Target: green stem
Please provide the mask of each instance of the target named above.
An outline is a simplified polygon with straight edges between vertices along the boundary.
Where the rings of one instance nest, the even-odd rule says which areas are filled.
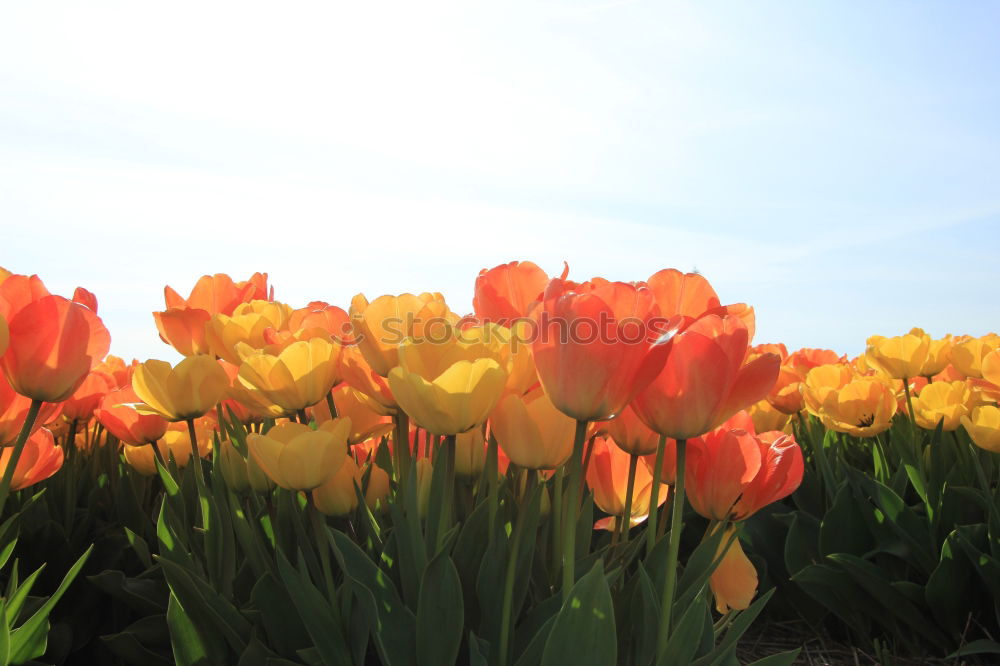
[[[43,402],[41,400],[33,399],[26,414],[24,422],[16,440],[10,457],[7,461],[7,465],[0,483],[0,518],[3,514],[3,510],[10,493],[10,488],[15,470]]]
[[[554,495],[551,512],[552,524],[553,528],[552,553],[553,565],[552,570],[554,577],[559,574],[561,566],[561,555],[559,546],[563,541],[562,535],[563,525],[563,496],[564,475],[562,468],[557,468],[553,474],[553,491]]]
[[[677,576],[677,565],[681,532],[683,528],[683,514],[685,499],[685,473],[686,439],[678,439],[676,443],[677,457],[677,465],[675,489],[673,499],[671,526],[669,537],[666,567],[666,578],[662,594],[660,623],[657,635],[657,655],[662,657],[668,642]]]
[[[631,525],[631,515],[636,474],[639,455],[632,453],[630,457],[624,512],[621,521],[621,544],[627,544]]]
[[[576,526],[580,502],[583,448],[586,439],[587,421],[579,419],[576,424],[573,451],[568,462],[569,470],[569,485],[563,498],[565,504],[564,513],[565,519],[563,529],[563,568],[562,597],[564,604],[568,601],[571,588],[575,582],[575,568]]]
[[[451,526],[454,506],[455,482],[456,435],[447,435],[444,440],[443,446],[445,459],[445,485],[437,536],[436,551],[440,551],[446,533]]]
[[[393,448],[397,476],[397,480],[401,487],[406,485],[410,465],[409,430],[408,416],[401,409],[393,416],[394,426],[394,435],[395,439]]]
[[[515,526],[505,574],[500,637],[499,642],[499,656],[498,665],[507,666],[510,643],[510,633],[513,622],[512,612],[513,596],[513,590],[517,569],[517,561],[524,530],[525,516],[530,508],[537,478],[537,470],[528,469],[525,491],[525,501],[519,508]]]
[[[323,516],[314,503],[312,493],[308,493],[308,510],[312,524],[315,539],[320,558],[320,563],[328,600],[331,604],[336,605],[335,588],[332,572],[330,565],[329,550],[326,534],[327,527]]]
[[[330,413],[331,419],[336,419],[339,415],[332,396],[332,390],[326,394],[326,402],[328,409]]]
[[[488,441],[486,468],[488,491],[489,535],[489,543],[493,543],[495,536],[496,519],[498,510],[499,502],[498,490],[499,484],[498,453],[498,443],[491,431]]]
[[[202,519],[202,527],[207,531],[209,528],[209,511],[206,485],[202,463],[198,446],[197,435],[194,420],[194,418],[187,418],[188,433],[192,450],[190,464],[194,467],[194,471]]]
[[[656,541],[656,532],[658,517],[658,498],[661,482],[663,460],[665,455],[666,435],[660,435],[656,452],[650,498],[650,506],[646,530],[646,552],[647,556],[651,553]]]

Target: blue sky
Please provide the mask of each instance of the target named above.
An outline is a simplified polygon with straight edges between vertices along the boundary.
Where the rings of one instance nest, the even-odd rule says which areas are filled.
[[[439,290],[459,312],[470,310],[473,280],[479,269],[527,258],[556,273],[565,258],[575,278],[643,279],[659,268],[699,269],[727,302],[746,301],[758,310],[758,340],[859,352],[868,334],[897,334],[919,324],[932,333],[983,333],[1000,328],[1000,186],[1000,6],[994,3],[688,2],[464,2],[447,3],[10,3],[0,11],[0,266],[38,275],[56,292],[69,293],[78,283],[97,293],[116,353],[128,357],[172,357],[156,335],[150,311],[161,308],[165,283],[184,293],[204,273],[269,271],[279,299],[298,305],[320,298],[346,307],[352,295]]]

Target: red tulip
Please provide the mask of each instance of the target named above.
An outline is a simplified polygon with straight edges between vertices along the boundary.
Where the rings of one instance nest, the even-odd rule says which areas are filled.
[[[104,396],[94,414],[98,421],[113,435],[126,444],[136,446],[153,443],[163,437],[169,423],[162,417],[154,414],[140,414],[134,407],[140,400],[132,388],[128,387],[117,391],[111,392]]]
[[[84,422],[89,420],[104,396],[115,388],[115,381],[113,377],[97,369],[89,373],[76,391],[63,403],[62,414],[69,422],[74,420]]]
[[[744,363],[748,349],[748,331],[746,325],[738,316],[708,314],[697,320],[672,339],[673,347],[661,371],[647,387],[636,396],[632,405],[639,417],[653,430],[663,435],[677,439],[689,439],[710,431],[734,414],[763,398],[774,384],[781,362],[776,354],[764,354],[748,363]]]
[[[587,283],[577,284],[558,278],[551,280],[545,291],[543,301],[531,313],[537,329],[532,348],[539,378],[552,403],[562,412],[580,421],[609,419],[621,412],[637,392],[643,389],[663,367],[670,345],[659,342],[664,322],[651,290],[643,286],[597,279]]]
[[[490,269],[481,270],[476,280],[473,301],[474,312],[479,320],[510,326],[511,322],[528,315],[529,307],[536,301],[540,300],[549,280],[547,274],[535,264],[529,261],[504,264]],[[568,270],[567,265],[562,275],[562,280],[566,277]]]
[[[0,375],[0,447],[13,445],[24,422],[32,400],[15,392],[4,378]],[[54,421],[61,413],[62,405],[58,403],[43,403],[33,425],[32,432],[36,431],[45,424]]]
[[[17,491],[49,478],[61,468],[64,457],[63,450],[55,445],[53,435],[49,430],[41,428],[29,437],[17,462],[11,481],[10,491]],[[0,453],[0,477],[6,472],[13,451],[12,447],[4,447]]]

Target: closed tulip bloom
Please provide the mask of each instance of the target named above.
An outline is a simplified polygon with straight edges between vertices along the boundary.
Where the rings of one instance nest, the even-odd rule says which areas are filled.
[[[246,458],[237,450],[230,440],[222,440],[219,454],[219,464],[223,476],[228,486],[237,493],[251,490],[258,492],[266,492],[273,488],[273,484],[256,463],[252,456]]]
[[[17,491],[35,484],[50,477],[60,469],[63,463],[64,455],[62,448],[56,445],[52,434],[48,429],[42,428],[35,431],[28,439],[17,462],[11,482],[10,491]],[[7,447],[0,450],[0,477],[5,473],[13,452],[13,448]]]
[[[662,370],[648,387],[636,396],[632,406],[641,419],[654,431],[675,439],[688,439],[712,430],[734,414],[765,397],[774,384],[780,365],[779,356],[772,354],[764,354],[744,364],[748,348],[748,330],[741,319],[731,316],[706,315],[675,336],[672,350]]]
[[[474,428],[467,432],[457,435],[456,440],[455,472],[458,477],[468,479],[474,479],[479,477],[485,464],[486,452],[485,440],[482,428]]]
[[[949,364],[953,340],[950,334],[941,339],[930,339],[927,356],[920,373],[923,377],[932,377],[946,368]]]
[[[767,400],[763,400],[757,402],[747,410],[753,422],[755,431],[759,432],[776,431],[783,431],[789,424],[791,419],[790,415],[777,409]]]
[[[683,273],[675,269],[662,269],[648,278],[645,283],[652,292],[662,315],[668,317],[675,315],[682,315],[691,319],[696,319],[706,312],[721,305],[719,298],[707,279],[696,273]]]
[[[874,363],[889,376],[896,379],[910,378],[920,376],[928,356],[930,345],[930,338],[920,328],[914,328],[907,334],[893,337],[873,336],[868,338],[866,353],[868,360]]]
[[[628,474],[631,456],[605,437],[596,437],[593,442],[593,447],[586,477],[587,484],[594,493],[594,503],[603,511],[610,517],[596,522],[595,529],[607,529],[613,531],[618,521],[624,519]],[[648,516],[653,477],[644,464],[636,467],[635,484],[629,520],[629,525],[634,526],[644,522]],[[667,497],[666,487],[661,487],[658,493],[658,504],[662,504]]]
[[[502,398],[490,417],[490,427],[500,447],[513,464],[529,469],[554,469],[566,462],[572,452],[576,424],[574,420],[557,409],[542,388],[538,387],[524,395],[508,394]]]
[[[203,309],[185,307],[181,308],[169,308],[165,311],[153,312],[154,319],[160,338],[184,356],[189,356],[199,354],[207,354],[211,352],[205,333],[206,326],[211,318],[210,314]]]
[[[419,426],[436,435],[449,435],[461,433],[483,423],[498,401],[506,383],[507,373],[497,360],[488,356],[490,352],[486,346],[479,344],[467,345],[452,337],[449,342],[440,343],[427,339],[416,341],[408,338],[399,348],[399,366],[392,369],[388,377],[389,385],[398,404]]]
[[[305,307],[292,311],[288,321],[288,328],[290,332],[320,331],[341,344],[353,344],[353,332],[348,313],[341,308],[321,301],[312,301]],[[315,337],[319,333],[314,333],[311,337]]]
[[[383,415],[394,415],[397,410],[397,404],[386,379],[374,371],[365,359],[361,351],[357,345],[344,346],[341,353],[341,374],[346,384],[362,393],[371,399],[373,408]]]
[[[982,364],[985,357],[1000,346],[1000,337],[996,333],[991,333],[978,338],[969,338],[960,342],[956,341],[951,350],[950,357],[951,364],[961,373],[967,377],[982,378]]]
[[[509,326],[516,320],[527,316],[530,306],[540,299],[550,277],[535,264],[529,261],[507,263],[490,269],[481,270],[475,282],[475,291],[473,299],[474,314],[482,321],[487,321]],[[564,280],[568,271],[568,266],[562,276]]]
[[[978,447],[1000,454],[1000,407],[993,405],[976,406],[969,415],[961,417],[961,422],[972,440]]]
[[[12,446],[15,442],[31,405],[31,399],[14,391],[3,376],[0,376],[0,447]],[[62,403],[42,403],[39,413],[32,427],[32,432],[36,431],[45,424],[54,422],[61,413]]]
[[[141,475],[152,476],[156,474],[156,460],[152,447],[156,446],[165,461],[174,460],[178,468],[185,468],[191,460],[192,448],[188,431],[185,424],[179,423],[169,423],[162,437],[153,444],[144,446],[133,446],[126,444],[123,448],[126,462]],[[213,431],[202,422],[196,422],[196,435],[199,455],[203,457],[211,451],[213,435]]]
[[[528,321],[522,320],[515,322],[512,328],[490,323],[468,327],[456,333],[462,343],[469,345],[481,344],[479,354],[494,357],[508,374],[505,390],[510,392],[523,394],[539,383],[531,349],[530,339],[531,329]]]
[[[32,300],[17,309],[9,308],[6,313],[9,332],[8,346],[0,360],[0,365],[14,391],[33,399],[49,402],[60,402],[70,397],[82,383],[91,369],[99,363],[107,353],[110,346],[110,336],[99,317],[89,308],[59,296],[44,296],[36,300]],[[9,294],[9,289],[1,289],[0,298],[21,296],[23,301],[24,294]],[[6,288],[15,278],[10,278],[0,286]]]
[[[655,453],[658,443],[659,435],[647,427],[639,418],[631,407],[626,407],[616,418],[600,423],[599,427],[608,433],[617,447],[630,454],[647,455]]]
[[[205,335],[208,346],[215,355],[231,363],[239,365],[243,358],[238,350],[240,344],[247,345],[253,349],[263,349],[268,343],[268,330],[286,330],[291,313],[291,308],[285,304],[260,300],[238,305],[231,316],[220,314],[213,315],[205,327]]]
[[[774,408],[785,414],[793,414],[802,410],[805,406],[802,391],[802,383],[811,369],[826,364],[838,364],[841,360],[834,351],[822,349],[810,349],[804,348],[786,356],[782,363],[775,385],[768,394],[767,399]]]
[[[75,420],[84,422],[89,420],[105,395],[114,389],[114,379],[105,373],[95,370],[88,374],[78,389],[63,404],[62,414],[67,421]]]
[[[743,550],[739,538],[735,538],[725,552],[718,566],[712,573],[709,580],[710,588],[715,599],[717,611],[723,615],[732,610],[745,610],[750,606],[758,586],[758,574]],[[721,555],[737,527],[731,525],[724,534],[719,549]]]
[[[356,487],[360,488],[362,484],[362,471],[351,457],[347,455],[342,466],[321,485],[312,491],[313,502],[318,510],[325,515],[342,517],[351,514],[358,506],[358,499]]]
[[[250,391],[259,393],[265,400],[277,405],[290,414],[322,401],[339,380],[339,363],[340,345],[322,338],[313,338],[307,341],[294,342],[275,356],[261,352],[248,354],[240,367],[238,381]]]
[[[804,408],[813,416],[821,417],[823,405],[829,396],[836,393],[844,386],[857,377],[857,373],[851,365],[837,363],[818,366],[808,371],[801,387]]]
[[[984,356],[981,365],[981,370],[982,378],[995,386],[1000,387],[1000,349],[995,349]]]
[[[196,355],[184,359],[174,367],[162,360],[150,360],[137,366],[132,377],[132,386],[137,396],[151,411],[160,415],[169,421],[180,421],[201,416],[215,407],[226,394],[230,383],[226,372],[212,356]]]
[[[804,461],[801,449],[792,435],[776,431],[768,431],[754,436],[760,451],[761,464],[757,473],[743,490],[732,511],[731,519],[735,521],[745,520],[764,507],[788,496],[798,488],[804,476]]]
[[[547,286],[542,303],[533,310],[532,317],[539,329],[532,346],[540,383],[555,406],[562,412],[579,421],[599,421],[614,417],[655,377],[662,367],[670,347],[669,343],[660,343],[662,320],[652,291],[645,287],[596,279],[588,283],[576,284],[556,278]]]
[[[884,380],[877,377],[860,377],[852,380],[835,392],[828,394],[820,410],[820,417],[824,425],[829,429],[850,434],[857,437],[869,437],[887,430],[891,425],[891,420],[897,409],[897,401],[894,389]]]
[[[362,479],[366,472],[369,476],[364,495],[366,504],[370,509],[375,510],[379,509],[384,510],[386,507],[386,499],[388,498],[391,488],[390,479],[388,473],[380,467],[369,462],[362,470]],[[370,468],[370,474],[366,471]]]
[[[382,377],[388,377],[390,370],[398,365],[398,347],[408,338],[418,339],[439,334],[441,326],[449,327],[458,321],[458,316],[451,312],[441,295],[437,293],[423,293],[418,295],[404,294],[398,296],[382,295],[370,303],[361,293],[352,299],[349,311],[353,332],[359,349],[372,369]]]
[[[971,410],[972,396],[970,388],[966,382],[936,382],[923,387],[918,395],[912,398],[914,415],[917,425],[924,429],[935,430],[940,422],[944,431],[955,431],[961,423],[961,418]]]
[[[281,487],[290,490],[311,490],[321,485],[347,461],[347,435],[350,429],[349,419],[343,419],[337,428],[316,430],[297,423],[282,423],[272,428],[265,435],[250,433],[246,439],[251,456],[269,478]]]
[[[688,499],[696,512],[705,517],[714,520],[728,520],[732,517],[735,504],[760,470],[762,462],[761,447],[753,434],[741,429],[718,428],[697,438],[688,441],[688,460],[686,466],[686,479]]]
[[[139,364],[134,359],[132,363],[128,366],[122,358],[110,354],[105,357],[105,359],[95,367],[95,371],[102,372],[110,376],[113,380],[113,390],[118,390],[131,386],[131,376],[135,365]]]
[[[389,433],[392,428],[391,420],[382,413],[380,407],[373,399],[345,384],[341,384],[332,390],[332,397],[338,416],[350,418],[351,428],[348,439],[349,445],[354,445]],[[326,401],[321,401],[313,407],[312,414],[317,423],[322,427],[332,420]]]
[[[257,273],[248,281],[236,283],[226,274],[205,275],[199,279],[186,299],[180,296],[175,290],[168,286],[164,287],[164,298],[167,308],[190,308],[201,309],[210,315],[219,314],[230,315],[239,304],[257,298],[264,298],[261,292],[266,292],[266,274]]]

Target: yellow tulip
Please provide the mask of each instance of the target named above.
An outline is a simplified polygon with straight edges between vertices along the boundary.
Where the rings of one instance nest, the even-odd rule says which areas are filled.
[[[469,479],[477,478],[482,472],[485,462],[486,453],[485,442],[482,428],[473,428],[473,429],[456,437],[455,471],[457,476]]]
[[[347,456],[342,466],[333,474],[329,476],[323,484],[315,488],[312,493],[312,498],[316,507],[321,513],[331,516],[346,516],[353,512],[358,506],[358,500],[355,485],[361,486],[362,479],[361,470],[350,456]]]
[[[205,326],[205,339],[208,346],[214,354],[235,365],[239,365],[242,359],[238,350],[238,344],[243,343],[254,349],[260,349],[267,345],[265,334],[268,328],[277,331],[286,330],[292,310],[290,306],[280,303],[261,300],[256,300],[238,305],[231,316],[219,313],[212,316]]]
[[[345,384],[341,384],[331,392],[338,417],[348,417],[351,422],[351,431],[348,438],[348,445],[355,445],[372,438],[377,438],[389,433],[392,429],[391,421],[381,413],[380,405],[370,397]],[[312,412],[314,418],[321,428],[329,425],[332,421],[328,406],[324,400],[315,405]]]
[[[994,333],[990,333],[979,338],[969,338],[955,343],[951,350],[950,359],[956,369],[967,377],[976,378],[982,377],[982,364],[985,357],[993,351],[1000,347],[1000,336]]]
[[[576,421],[557,409],[540,386],[525,395],[507,394],[499,403],[490,418],[492,431],[499,445],[514,464],[530,469],[555,469],[564,463],[572,453]]]
[[[915,421],[923,429],[934,430],[943,418],[943,430],[948,431],[956,430],[960,424],[962,417],[969,413],[972,396],[970,388],[966,382],[957,381],[953,382],[938,382],[926,385],[918,395],[913,397],[912,401]]]
[[[866,359],[878,366],[888,375],[893,378],[899,379],[916,377],[921,375],[927,358],[930,345],[930,337],[918,328],[914,328],[907,334],[893,337],[873,336],[867,339]]]
[[[230,385],[229,379],[225,371],[213,357],[206,355],[194,355],[186,358],[172,368],[169,363],[159,360],[150,360],[136,366],[132,379],[132,386],[137,396],[148,408],[147,412],[155,413],[171,421],[180,421],[201,416],[213,408],[223,399]]]
[[[772,431],[785,431],[789,424],[791,419],[790,415],[782,412],[775,408],[767,399],[758,402],[751,406],[748,410],[756,432],[760,433]]]
[[[710,576],[709,583],[716,602],[716,608],[719,613],[725,614],[732,610],[744,610],[749,607],[758,587],[758,576],[755,568],[745,554],[737,537],[725,552],[720,563]],[[719,550],[724,549],[736,527],[731,525],[723,535]]]
[[[368,483],[365,489],[365,500],[368,507],[373,510],[380,509],[385,509],[385,501],[389,494],[391,488],[389,475],[384,469],[369,462],[363,470],[362,477],[365,471],[370,468]]]
[[[853,379],[857,374],[852,366],[844,364],[826,364],[810,369],[801,385],[802,394],[805,409],[812,415],[819,417],[822,412],[822,407],[828,396],[835,393]]]
[[[258,394],[260,403],[270,403],[279,407],[287,413],[293,413],[315,404],[324,399],[338,379],[340,344],[318,337],[293,343],[284,349],[276,356],[261,352],[252,353],[245,358],[239,369],[238,380],[249,392]]]
[[[451,435],[465,432],[484,422],[500,397],[508,375],[495,358],[475,357],[483,351],[483,345],[464,345],[452,337],[449,342],[441,343],[427,339],[416,341],[408,338],[400,347],[398,358],[401,365],[392,369],[388,378],[389,386],[398,404],[413,420],[416,424],[437,435]]]
[[[391,369],[398,365],[398,347],[408,338],[420,339],[427,337],[440,340],[442,325],[448,328],[458,320],[458,316],[451,312],[441,295],[437,293],[424,293],[416,295],[406,293],[398,296],[384,295],[369,303],[363,294],[356,295],[352,300],[349,311],[351,323],[358,347],[373,370],[383,377],[387,377]]]
[[[181,423],[172,423],[155,444],[138,446],[123,445],[125,459],[137,472],[145,476],[152,476],[156,474],[155,454],[152,447],[156,446],[164,460],[169,461],[172,457],[178,468],[185,468],[190,460],[192,453],[189,433],[186,425]],[[213,430],[200,422],[196,422],[195,429],[199,454],[204,457],[212,450]]]
[[[981,370],[982,378],[989,382],[995,386],[1000,387],[1000,347],[990,352],[983,357],[981,365]]]
[[[987,405],[974,408],[968,416],[961,417],[962,424],[975,444],[979,447],[1000,454],[1000,407],[992,405]]]
[[[897,408],[897,401],[894,389],[885,381],[877,377],[860,377],[849,382],[837,391],[830,392],[826,397],[820,411],[820,417],[823,423],[828,429],[851,434],[857,437],[868,437],[886,430],[890,427],[892,418]]]
[[[929,345],[927,357],[921,370],[921,376],[928,377],[932,377],[945,369],[950,362],[951,351],[953,344],[953,340],[950,334],[941,339],[931,339]]]
[[[251,490],[258,492],[268,492],[274,485],[263,472],[252,457],[245,458],[235,448],[229,439],[222,441],[220,450],[219,463],[223,477],[230,488],[239,493]]]
[[[280,487],[291,490],[311,490],[323,484],[329,477],[337,472],[347,459],[347,435],[350,429],[349,419],[343,419],[337,427],[331,430],[313,430],[307,426],[296,423],[281,423],[264,434],[249,433],[247,437],[247,443],[251,455],[266,475]]]

